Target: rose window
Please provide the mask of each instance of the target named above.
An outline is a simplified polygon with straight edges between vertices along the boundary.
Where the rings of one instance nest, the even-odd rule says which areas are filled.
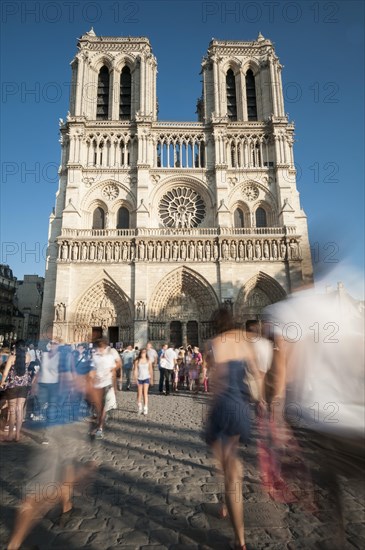
[[[103,197],[107,199],[108,200],[112,200],[118,197],[119,194],[119,190],[116,184],[108,184],[103,187],[102,192]]]
[[[251,201],[255,200],[259,196],[259,192],[258,188],[254,185],[248,185],[244,188],[243,193],[243,195],[247,200]]]
[[[180,228],[189,227],[195,227],[201,223],[205,216],[205,212],[206,210],[204,202],[198,193],[192,189],[185,187],[177,187],[167,192],[160,201],[159,208],[159,214],[164,226]]]

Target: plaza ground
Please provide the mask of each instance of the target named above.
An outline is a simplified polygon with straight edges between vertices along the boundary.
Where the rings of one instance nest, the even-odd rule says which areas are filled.
[[[151,391],[148,417],[136,414],[136,392],[118,392],[118,408],[108,422],[103,439],[92,442],[86,437],[82,445],[82,458],[99,461],[100,465],[94,477],[76,492],[73,511],[60,518],[59,509],[55,509],[35,527],[23,548],[35,546],[42,550],[53,548],[72,550],[80,549],[95,550],[120,547],[129,550],[152,548],[156,550],[227,549],[233,541],[233,533],[229,521],[218,518],[218,505],[223,483],[216,477],[213,459],[202,438],[202,430],[209,398],[203,394],[195,396],[184,390],[177,395],[160,396],[155,386]],[[331,530],[331,517],[324,512],[310,514],[295,506],[274,503],[262,490],[256,460],[256,450],[253,444],[240,450],[245,464],[244,492],[246,537],[248,548],[278,550],[286,549],[295,550],[328,547],[328,534]],[[0,538],[3,543],[8,539],[15,512],[27,478],[27,463],[30,453],[40,442],[31,430],[31,423],[26,423],[22,440],[17,444],[1,443],[1,517]],[[348,548],[365,548],[365,530],[364,499],[359,497],[357,484],[346,480],[344,487]],[[89,427],[85,421],[85,434]]]

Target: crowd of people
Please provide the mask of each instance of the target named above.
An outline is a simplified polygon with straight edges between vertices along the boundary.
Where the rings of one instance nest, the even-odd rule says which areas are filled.
[[[149,415],[149,388],[158,383],[157,395],[166,396],[181,392],[206,393],[210,407],[205,426],[205,440],[216,460],[217,470],[223,477],[224,494],[219,509],[219,518],[229,517],[234,531],[236,549],[246,549],[243,515],[243,462],[238,450],[240,445],[252,442],[252,424],[256,423],[258,457],[263,486],[274,500],[289,502],[304,500],[304,481],[315,477],[313,472],[320,470],[322,487],[328,496],[328,504],[336,519],[336,530],[331,531],[330,548],[344,548],[345,534],[338,476],[358,476],[360,480],[364,474],[364,334],[363,319],[341,309],[331,297],[308,294],[304,291],[265,309],[263,322],[251,321],[243,330],[228,309],[220,308],[211,319],[215,336],[206,342],[202,352],[197,346],[175,347],[173,341],[156,350],[150,341],[143,349],[129,345],[123,349],[117,349],[101,338],[93,344],[65,345],[52,339],[42,353],[21,341],[2,359],[0,388],[2,435],[4,441],[19,441],[24,418],[29,418],[41,435],[42,443],[52,446],[52,453],[37,459],[33,482],[55,481],[57,465],[58,480],[62,487],[67,483],[68,492],[59,491],[62,510],[67,511],[72,506],[69,487],[90,470],[90,464],[78,469],[69,464],[65,467],[61,458],[68,444],[68,454],[76,458],[82,437],[79,426],[86,420],[89,425],[88,433],[91,438],[102,439],[108,412],[116,408],[116,391],[130,391],[135,384],[137,401],[136,414]],[[28,497],[21,506],[8,550],[18,550],[37,517],[43,516],[49,504]],[[302,493],[290,491],[285,481],[285,467],[281,462],[284,448],[293,452],[292,472],[297,468],[297,484],[302,482]],[[298,465],[305,463],[305,476]]]
[[[82,343],[75,345],[62,344],[56,340],[51,340],[43,351],[32,344],[28,345],[23,341],[19,341],[10,349],[2,349],[0,373],[1,432],[3,441],[19,441],[21,428],[24,421],[42,422],[52,415],[54,406],[60,407],[60,392],[63,400],[65,391],[75,393],[73,385],[76,377],[82,377],[88,393],[93,395],[92,406],[84,401],[82,410],[95,419],[95,425],[91,435],[101,440],[108,411],[116,407],[116,391],[130,390],[133,384],[137,388],[137,413],[148,415],[148,391],[157,373],[159,394],[168,395],[184,389],[195,394],[200,390],[209,392],[208,368],[202,354],[197,346],[191,346],[175,348],[173,344],[165,344],[157,351],[149,341],[145,348],[129,345],[123,348],[117,348],[102,338],[93,343]],[[81,400],[77,390],[77,404]]]

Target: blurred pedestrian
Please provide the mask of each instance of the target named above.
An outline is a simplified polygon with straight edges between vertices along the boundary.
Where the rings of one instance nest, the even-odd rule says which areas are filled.
[[[285,300],[266,308],[264,313],[272,328],[275,344],[273,368],[273,395],[270,405],[272,413],[280,425],[279,443],[284,446],[288,435],[287,422],[301,445],[313,479],[320,490],[315,493],[325,495],[324,509],[331,513],[333,521],[327,534],[327,540],[323,548],[344,549],[346,545],[339,477],[343,476],[357,479],[359,490],[365,475],[365,457],[364,436],[365,432],[364,373],[364,318],[348,296],[342,291],[319,295],[310,287],[294,293]],[[322,504],[317,498],[316,505]]]
[[[92,434],[98,439],[102,439],[105,422],[108,409],[108,392],[114,391],[115,387],[115,382],[116,370],[118,365],[115,356],[110,352],[107,341],[103,338],[99,338],[95,343],[96,350],[92,359],[92,369],[90,372],[90,376],[92,380],[95,392],[95,403],[97,414],[97,423],[96,430]]]
[[[126,349],[123,352],[121,357],[122,361],[122,372],[123,370],[122,379],[124,373],[126,380],[126,388],[129,392],[131,385],[131,373],[133,368],[135,357],[135,351],[134,351],[132,346],[128,345]]]
[[[206,426],[206,441],[211,447],[215,457],[224,477],[225,501],[220,511],[221,518],[229,515],[235,535],[235,549],[246,549],[245,543],[243,513],[243,466],[238,456],[238,445],[249,441],[251,424],[250,417],[251,396],[249,388],[245,381],[246,373],[250,371],[260,386],[260,380],[253,350],[242,331],[236,328],[232,315],[227,309],[223,308],[216,311],[212,319],[215,336],[207,345],[207,358],[210,371],[210,380],[213,396]]]
[[[84,450],[82,446],[87,445],[86,426],[79,414],[81,401],[80,396],[94,402],[94,395],[88,395],[84,393],[85,385],[78,375],[76,370],[72,368],[72,378],[70,384],[58,384],[57,401],[52,403],[52,414],[48,413],[46,419],[46,426],[48,446],[36,445],[32,447],[32,452],[27,470],[27,479],[24,492],[26,496],[21,503],[17,512],[13,530],[6,550],[18,550],[33,527],[45,516],[48,511],[60,504],[62,515],[70,512],[73,506],[72,502],[74,487],[91,474],[95,469],[96,464],[91,462],[82,463],[80,457],[83,453],[87,458],[91,453],[91,449]],[[32,422],[30,428],[36,437],[38,428],[45,429],[40,417],[39,421]]]

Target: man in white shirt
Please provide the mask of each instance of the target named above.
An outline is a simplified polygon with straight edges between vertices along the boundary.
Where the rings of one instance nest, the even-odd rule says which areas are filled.
[[[166,391],[166,395],[169,395],[170,391],[170,381],[172,384],[172,378],[174,370],[175,365],[177,361],[177,355],[174,348],[174,344],[170,343],[168,348],[164,353],[165,362],[164,363],[164,371]]]
[[[96,438],[101,439],[103,436],[103,430],[107,411],[105,405],[107,394],[114,387],[115,381],[115,375],[118,364],[118,362],[113,354],[111,353],[106,340],[102,338],[95,342],[96,350],[92,359],[92,365],[93,369],[90,373],[95,391],[96,407],[98,417],[97,420],[97,428],[94,434]]]
[[[57,416],[58,398],[59,369],[60,355],[58,349],[60,344],[54,340],[47,345],[47,351],[42,354],[42,361],[35,382],[38,386],[38,400],[40,409],[39,413],[41,417],[48,421],[56,416]]]

